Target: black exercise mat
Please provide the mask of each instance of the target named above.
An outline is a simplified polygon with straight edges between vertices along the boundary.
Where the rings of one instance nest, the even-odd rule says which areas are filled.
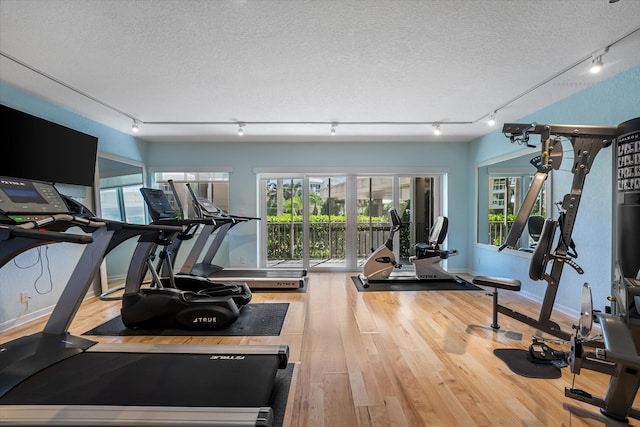
[[[371,282],[369,288],[364,288],[362,282],[358,276],[352,276],[351,279],[359,292],[392,291],[413,291],[456,290],[482,290],[481,288],[460,278],[455,280],[429,281],[422,281],[406,279],[393,280],[382,282]]]
[[[511,371],[519,375],[530,378],[552,379],[561,378],[561,369],[555,365],[542,363],[535,363],[530,360],[529,351],[520,349],[495,349],[494,354],[499,358],[504,361]]]
[[[283,424],[289,392],[295,365],[292,363],[288,363],[287,368],[277,371],[271,398],[271,407],[273,411],[274,419],[273,427],[281,427]]]
[[[168,329],[155,330],[141,329],[130,329],[123,324],[120,315],[84,333],[83,335],[106,336],[279,336],[288,309],[289,303],[262,303],[260,304],[248,304],[243,307],[237,320],[225,329],[204,331],[196,330]]]

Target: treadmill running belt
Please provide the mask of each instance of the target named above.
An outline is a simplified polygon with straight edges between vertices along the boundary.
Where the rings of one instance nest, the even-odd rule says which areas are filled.
[[[131,406],[140,405],[202,407],[212,406],[223,407],[252,407],[269,406],[270,398],[278,368],[278,358],[262,354],[243,354],[225,359],[212,354],[128,353],[93,353],[89,351],[64,360],[28,378],[0,399],[1,404],[19,404],[88,405],[94,404]],[[256,381],[256,377],[269,380]]]

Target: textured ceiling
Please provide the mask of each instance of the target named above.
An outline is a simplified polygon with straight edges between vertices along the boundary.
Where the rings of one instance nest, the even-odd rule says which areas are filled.
[[[267,141],[377,140],[400,141],[468,141],[493,130],[486,123],[489,115],[497,109],[498,126],[533,112],[640,63],[640,0],[623,0],[610,4],[608,0],[467,1],[315,0],[174,0],[0,0],[0,81],[26,91],[116,129],[130,133],[132,117],[141,122],[138,137],[151,141],[239,141],[236,125],[194,124],[152,124],[156,122],[247,122],[242,140]],[[601,75],[588,73],[592,55],[611,45]],[[432,122],[440,122],[443,134],[437,137],[432,134]],[[336,136],[329,136],[330,122],[338,122]],[[457,125],[446,122],[470,122]]]

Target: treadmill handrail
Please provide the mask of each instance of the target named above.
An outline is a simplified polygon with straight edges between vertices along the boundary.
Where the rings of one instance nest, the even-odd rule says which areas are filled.
[[[56,232],[22,227],[13,225],[0,225],[0,240],[6,240],[10,238],[20,237],[52,242],[64,242],[82,244],[87,244],[93,241],[92,237],[89,235],[84,235]]]

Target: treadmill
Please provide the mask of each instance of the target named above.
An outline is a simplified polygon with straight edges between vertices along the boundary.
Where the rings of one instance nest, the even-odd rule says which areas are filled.
[[[102,343],[69,334],[68,329],[79,308],[106,253],[130,237],[156,234],[159,239],[166,233],[175,233],[180,227],[159,225],[136,225],[75,216],[52,184],[24,179],[0,177],[0,267],[29,249],[58,242],[84,244],[84,249],[43,330],[0,345],[0,425],[148,426],[171,425],[204,426],[271,426],[275,418],[270,403],[277,372],[287,366],[289,349],[286,345],[241,346]],[[85,233],[77,233],[77,226]]]
[[[239,224],[253,220],[261,220],[257,217],[250,217],[225,214],[206,198],[196,196],[191,186],[187,183],[187,187],[191,196],[194,210],[201,219],[212,219],[217,223],[213,225],[204,225],[195,241],[180,270],[180,274],[189,274],[224,282],[245,282],[251,290],[261,289],[259,290],[297,289],[304,288],[308,281],[307,269],[295,269],[273,268],[262,269],[258,268],[229,268],[213,264],[213,259],[231,228]],[[172,182],[169,182],[177,202],[179,198]],[[182,210],[181,204],[177,207]]]

